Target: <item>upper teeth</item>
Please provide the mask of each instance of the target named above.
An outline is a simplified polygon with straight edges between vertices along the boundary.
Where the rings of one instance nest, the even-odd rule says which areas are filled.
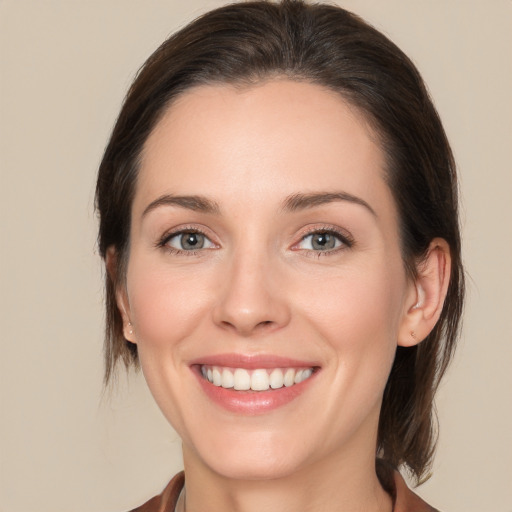
[[[281,388],[284,386],[288,387],[297,384],[310,377],[313,372],[313,368],[298,369],[292,368],[258,369],[250,371],[242,368],[231,368],[202,365],[201,370],[203,377],[216,386],[226,388],[233,388],[236,390],[245,390],[264,391],[270,388],[275,389]]]

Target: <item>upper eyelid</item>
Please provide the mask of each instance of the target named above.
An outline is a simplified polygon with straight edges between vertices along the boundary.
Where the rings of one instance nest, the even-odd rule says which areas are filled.
[[[207,229],[205,228],[194,226],[186,226],[180,226],[167,230],[159,239],[157,245],[164,245],[171,239],[176,236],[186,233],[198,233],[203,235],[210,240],[210,241],[218,246],[218,242],[211,239],[213,238]]]
[[[306,240],[311,236],[315,235],[316,233],[312,233],[301,238],[301,240],[295,244],[291,249],[295,251],[299,251],[321,253],[331,253],[339,251],[340,249],[352,247],[353,244],[349,241],[340,236],[337,235],[337,233],[328,233],[337,237],[340,246],[326,249],[316,249],[304,248],[298,247]]]
[[[218,243],[212,240],[203,230],[192,227],[185,228],[181,227],[181,228],[172,229],[165,234],[155,243],[155,247],[159,250],[163,250],[177,256],[194,256],[202,253],[206,254],[206,251],[210,251],[214,249],[218,249],[220,247]],[[169,242],[174,238],[187,233],[195,233],[203,235],[210,243],[214,247],[203,247],[189,250],[173,247]]]
[[[321,226],[312,226],[308,229],[302,232],[299,236],[301,241],[306,237],[318,233],[330,233],[336,235],[347,242],[351,244],[355,243],[353,236],[346,230],[341,228],[330,225],[323,225]]]
[[[209,238],[209,237],[198,231],[186,230],[170,235],[166,240],[163,245],[166,247],[172,248],[179,252],[187,253],[191,253],[195,254],[198,251],[217,249],[219,246]],[[174,238],[178,240],[183,237],[191,234],[200,236],[204,239],[203,246],[198,248],[194,248],[186,249],[182,247],[174,247],[173,242]],[[183,244],[183,238],[180,243]]]

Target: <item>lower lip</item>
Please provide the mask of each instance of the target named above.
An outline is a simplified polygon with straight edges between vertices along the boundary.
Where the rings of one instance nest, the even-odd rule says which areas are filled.
[[[193,366],[193,370],[196,375],[203,390],[211,400],[228,411],[246,415],[254,415],[263,414],[272,411],[289,403],[303,393],[317,374],[315,372],[307,379],[299,383],[289,387],[284,387],[277,389],[270,389],[267,391],[237,391],[232,388],[225,388],[217,386],[211,383],[202,376],[199,366]]]

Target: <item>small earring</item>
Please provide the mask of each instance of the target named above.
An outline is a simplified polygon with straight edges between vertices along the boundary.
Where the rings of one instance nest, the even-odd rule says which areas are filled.
[[[128,323],[129,329],[129,334],[133,334],[133,331],[131,322]]]
[[[416,342],[416,333],[413,331],[411,331],[411,336]]]

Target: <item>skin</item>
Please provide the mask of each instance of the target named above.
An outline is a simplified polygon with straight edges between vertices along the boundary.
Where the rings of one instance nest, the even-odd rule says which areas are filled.
[[[393,505],[375,475],[375,446],[382,395],[397,345],[414,345],[427,335],[440,313],[449,277],[449,250],[444,240],[434,240],[414,282],[407,277],[400,252],[397,214],[393,197],[384,179],[385,159],[374,135],[360,113],[335,94],[317,85],[274,79],[256,86],[238,89],[228,85],[204,86],[187,91],[171,106],[146,141],[133,206],[129,257],[125,280],[117,295],[127,339],[137,344],[142,369],[154,398],[183,440],[187,510],[285,511],[340,510],[390,511]],[[264,414],[248,415],[225,410],[206,396],[189,365],[199,358],[223,353],[279,355],[314,363],[319,369],[296,400]],[[201,196],[216,204],[216,211],[198,211],[174,203],[147,207],[165,194],[176,196]],[[356,200],[338,199],[293,210],[283,207],[292,195],[316,193],[347,194]],[[204,249],[179,253],[181,238],[168,235],[181,230],[199,229],[207,237]],[[339,233],[335,248],[327,250],[312,249],[310,231]],[[110,251],[109,267],[115,266],[115,251]]]

